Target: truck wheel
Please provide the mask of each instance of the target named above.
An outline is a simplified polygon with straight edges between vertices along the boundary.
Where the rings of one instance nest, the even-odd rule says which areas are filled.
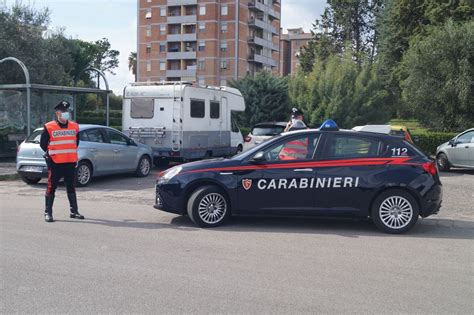
[[[21,179],[26,183],[30,185],[37,184],[41,179],[41,177],[33,177],[21,176]]]
[[[436,159],[439,171],[449,171],[450,169],[450,164],[446,154],[442,153],[439,153]]]
[[[381,230],[387,233],[400,234],[410,230],[418,220],[419,212],[418,204],[414,197],[406,191],[397,189],[391,189],[381,193],[374,201],[372,208],[372,218],[376,226]]]
[[[151,161],[149,157],[145,155],[141,157],[138,163],[137,168],[135,172],[135,176],[140,177],[145,177],[149,175],[151,168]]]
[[[169,162],[169,160],[165,158],[154,158],[153,160],[153,164],[157,167],[164,167],[168,166]]]
[[[215,227],[221,225],[229,217],[231,212],[230,208],[230,204],[224,192],[219,188],[215,186],[203,186],[194,191],[188,201],[187,206],[187,213],[191,220],[197,225],[201,227]]]

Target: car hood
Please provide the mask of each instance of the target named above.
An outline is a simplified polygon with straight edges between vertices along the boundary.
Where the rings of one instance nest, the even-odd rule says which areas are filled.
[[[196,170],[198,170],[221,167],[226,167],[240,165],[240,161],[236,160],[221,158],[215,158],[217,159],[213,159],[193,162],[182,164],[180,166],[184,172]]]

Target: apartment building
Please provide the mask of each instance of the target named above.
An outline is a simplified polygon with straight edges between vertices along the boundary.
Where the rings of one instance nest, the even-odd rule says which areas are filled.
[[[278,75],[280,61],[280,0],[138,0],[138,14],[137,81],[178,81],[195,81],[201,84],[216,85],[226,85],[229,80],[242,78],[248,74],[252,75],[260,71],[270,71]]]
[[[311,33],[305,33],[303,28],[290,28],[292,29],[287,29],[287,33],[281,32],[280,49],[280,62],[279,69],[282,76],[295,74],[298,68],[299,64],[299,57],[301,49],[308,44],[308,43],[313,37]]]

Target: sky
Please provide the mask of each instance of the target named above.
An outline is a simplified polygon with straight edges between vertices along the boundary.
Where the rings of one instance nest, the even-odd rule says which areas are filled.
[[[123,89],[126,84],[135,80],[128,68],[128,56],[131,51],[136,51],[137,15],[137,0],[22,0],[22,4],[30,4],[37,8],[48,7],[51,11],[51,29],[63,28],[67,36],[88,41],[93,41],[103,38],[108,38],[112,48],[120,52],[119,61],[119,68],[115,70],[116,75],[106,74],[111,89],[118,95],[122,94]],[[323,12],[326,0],[282,0],[281,24],[284,29],[290,28],[303,27],[307,33],[310,29],[312,24]],[[7,0],[6,4],[11,5],[15,0]]]

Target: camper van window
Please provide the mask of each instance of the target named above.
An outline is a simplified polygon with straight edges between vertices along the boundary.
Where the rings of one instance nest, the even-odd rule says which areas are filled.
[[[235,117],[231,117],[231,124],[232,132],[238,132],[240,131],[238,126],[234,118]]]
[[[190,109],[191,110],[190,115],[193,118],[204,118],[205,114],[205,101],[203,100],[191,100],[191,104]]]
[[[210,118],[212,119],[216,119],[220,118],[220,104],[219,102],[211,101],[210,104]]]
[[[142,98],[138,99],[131,99],[131,118],[153,118],[154,116],[154,106],[153,99],[149,98]]]

